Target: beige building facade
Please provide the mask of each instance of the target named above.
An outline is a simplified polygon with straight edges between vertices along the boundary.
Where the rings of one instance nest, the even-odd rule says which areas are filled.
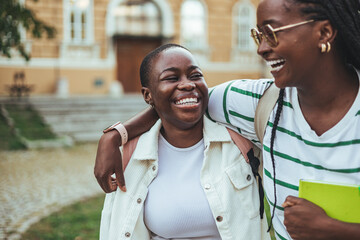
[[[140,92],[140,83],[138,69],[142,59],[149,51],[162,44],[171,42],[183,45],[189,49],[195,56],[204,73],[209,86],[215,85],[228,80],[242,78],[258,78],[264,76],[264,67],[260,57],[256,53],[256,47],[250,36],[250,29],[256,25],[256,6],[259,0],[97,0],[40,0],[36,2],[28,0],[22,0],[23,4],[35,11],[37,17],[56,28],[57,32],[55,39],[31,39],[30,35],[21,29],[25,46],[31,54],[31,59],[28,63],[15,53],[11,59],[0,57],[0,95],[9,95],[8,87],[14,83],[14,75],[18,72],[23,72],[26,84],[34,85],[32,95],[55,94],[62,90],[70,95],[81,95],[85,94],[100,95],[109,94],[114,86],[120,85],[125,93]]]

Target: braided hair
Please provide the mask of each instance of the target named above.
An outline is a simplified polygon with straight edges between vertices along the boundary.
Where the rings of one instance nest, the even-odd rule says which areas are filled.
[[[273,155],[274,149],[274,143],[276,132],[277,127],[279,122],[280,117],[283,107],[283,101],[285,89],[281,89],[279,93],[279,96],[277,100],[278,104],[277,103],[277,108],[274,122],[273,127],[271,132],[270,147],[270,154],[272,163],[273,171],[273,176],[274,196],[274,205],[273,210],[272,212],[269,226],[268,231],[270,231],[272,224],[272,220],[274,216],[276,203],[277,203],[276,188],[276,183],[275,178],[276,180],[275,164],[274,153]]]
[[[140,79],[142,87],[147,87],[149,86],[149,82],[150,74],[152,70],[153,60],[162,52],[171,48],[181,48],[186,50],[189,51],[189,50],[182,46],[177,44],[170,43],[161,46],[155,49],[146,55],[141,64],[140,69]]]
[[[309,19],[318,20],[329,20],[333,27],[337,29],[338,33],[335,39],[335,44],[343,59],[344,64],[353,66],[358,69],[360,69],[360,10],[360,0],[286,0],[293,4],[299,5],[301,14]],[[274,198],[274,205],[268,231],[271,229],[273,219],[277,202],[276,189],[276,179],[274,154],[274,142],[279,121],[283,105],[284,89],[281,88],[278,99],[278,105],[273,126],[271,133],[270,146],[270,153],[272,162],[273,172]]]

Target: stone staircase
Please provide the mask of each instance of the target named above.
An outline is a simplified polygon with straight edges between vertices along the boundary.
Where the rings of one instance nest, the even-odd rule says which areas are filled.
[[[50,125],[54,132],[60,136],[64,135],[69,136],[76,142],[97,142],[102,134],[102,130],[108,126],[118,121],[125,121],[147,107],[141,94],[126,94],[120,98],[100,97],[71,97],[63,99],[54,97],[30,97],[29,100],[31,103],[43,117],[46,123]]]

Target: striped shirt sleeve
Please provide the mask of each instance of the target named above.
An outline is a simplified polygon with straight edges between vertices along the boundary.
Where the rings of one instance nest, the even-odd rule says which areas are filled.
[[[245,137],[251,140],[256,144],[258,140],[255,133],[254,124],[254,117],[257,104],[263,93],[272,82],[273,81],[268,79],[252,80],[245,80],[235,80],[223,83],[209,90],[209,104],[208,109],[206,112],[207,117],[212,120],[224,125],[236,131]]]

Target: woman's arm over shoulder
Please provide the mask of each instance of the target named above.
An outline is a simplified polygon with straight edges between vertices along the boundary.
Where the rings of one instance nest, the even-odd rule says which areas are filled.
[[[235,80],[224,83],[209,89],[209,103],[206,115],[209,119],[225,125],[251,140],[256,138],[254,126],[254,120],[255,112],[259,99],[267,88],[273,83],[273,79],[262,79],[256,80],[244,79],[242,80]]]
[[[125,180],[123,174],[122,158],[121,154],[119,150],[119,146],[124,144],[121,141],[120,134],[116,130],[112,130],[102,135],[99,141],[98,146],[95,162],[94,174],[101,188],[107,193],[115,191],[118,185],[123,191],[126,191],[125,184]],[[156,112],[153,108],[148,108],[138,114],[124,123],[125,128],[128,133],[128,139],[130,140],[143,133],[149,130],[155,123],[158,119],[158,116]],[[116,175],[116,180],[117,184],[112,184],[112,180],[111,175],[115,173]]]

